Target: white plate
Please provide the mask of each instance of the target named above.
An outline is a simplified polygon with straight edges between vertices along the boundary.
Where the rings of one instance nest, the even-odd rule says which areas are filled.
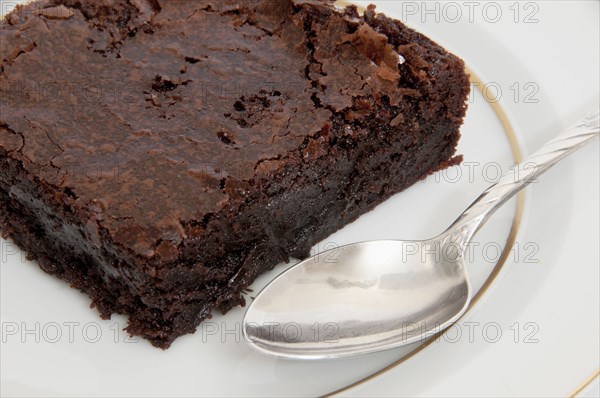
[[[477,236],[470,268],[475,288],[492,281],[460,324],[462,335],[456,327],[423,349],[414,346],[351,359],[319,362],[295,362],[273,359],[251,351],[240,336],[241,308],[204,323],[196,334],[180,338],[169,351],[160,351],[142,340],[130,340],[119,330],[126,324],[122,316],[101,322],[86,297],[41,271],[9,242],[0,241],[0,318],[2,325],[0,384],[2,396],[201,396],[278,396],[323,395],[342,388],[347,395],[567,395],[598,368],[598,218],[598,143],[585,148],[544,176],[527,193],[527,199],[520,208],[515,199],[504,207]],[[433,176],[385,202],[372,212],[327,239],[314,250],[355,241],[382,238],[425,238],[442,231],[494,179],[498,170],[507,171],[520,152],[540,145],[584,111],[598,95],[598,4],[585,3],[582,12],[546,1],[519,5],[519,20],[537,18],[536,24],[515,23],[512,3],[497,3],[505,17],[493,24],[495,5],[455,3],[464,16],[458,22],[445,3],[427,3],[433,14],[427,14],[422,2],[381,2],[380,9],[403,19],[464,58],[468,64],[487,84],[486,97],[474,90],[459,149],[469,164]],[[499,103],[509,115],[503,126],[493,99],[499,89],[502,94]],[[285,268],[283,264],[253,284],[255,291]],[[568,24],[559,34],[553,30],[559,22]],[[518,135],[516,140],[509,135],[512,127]],[[510,52],[498,36],[511,46]],[[0,1],[3,11],[9,2]],[[474,10],[470,23],[468,9]],[[361,381],[376,373],[369,381]]]

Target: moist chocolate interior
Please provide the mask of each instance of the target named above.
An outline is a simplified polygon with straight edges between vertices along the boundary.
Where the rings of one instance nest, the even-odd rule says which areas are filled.
[[[352,5],[338,12],[329,1],[168,1],[148,0],[114,1],[48,0],[18,8],[0,25],[0,221],[4,232],[36,259],[42,268],[88,294],[103,318],[116,312],[129,315],[128,332],[148,338],[155,346],[167,348],[176,337],[191,331],[216,308],[224,312],[244,302],[243,291],[259,274],[292,256],[305,257],[312,245],[428,174],[461,160],[453,157],[465,111],[469,85],[462,61],[420,34],[370,8],[361,16]]]

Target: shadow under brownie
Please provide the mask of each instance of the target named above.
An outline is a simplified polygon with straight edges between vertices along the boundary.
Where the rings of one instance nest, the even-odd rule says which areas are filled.
[[[420,34],[370,8],[362,16],[351,6],[339,11],[331,2],[318,0],[192,1],[125,0],[119,1],[50,0],[32,3],[9,14],[0,27],[0,221],[4,236],[10,237],[47,271],[88,294],[103,318],[119,312],[129,317],[128,331],[166,349],[181,334],[190,333],[216,309],[224,312],[244,302],[243,291],[260,274],[291,257],[306,257],[311,246],[428,174],[461,160],[454,155],[465,110],[469,86],[462,61]]]

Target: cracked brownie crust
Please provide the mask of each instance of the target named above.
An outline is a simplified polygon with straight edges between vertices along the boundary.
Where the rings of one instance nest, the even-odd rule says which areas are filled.
[[[190,332],[215,309],[225,311],[244,302],[243,290],[261,273],[291,256],[306,257],[311,246],[391,196],[432,172],[460,160],[454,157],[469,87],[462,61],[425,37],[370,8],[361,16],[353,6],[340,10],[326,0],[170,1],[150,0],[42,0],[17,9],[0,24],[0,221],[3,231],[38,261],[41,267],[88,294],[103,317],[116,313],[129,315],[129,332],[149,339],[156,346],[167,348],[176,337]]]

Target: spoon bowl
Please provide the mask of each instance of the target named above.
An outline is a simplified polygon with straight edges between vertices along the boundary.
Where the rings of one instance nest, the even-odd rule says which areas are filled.
[[[375,351],[419,341],[444,328],[456,320],[467,309],[471,295],[471,286],[461,254],[449,245],[442,246],[443,238],[430,241],[402,241],[386,240],[357,243],[337,248],[320,254],[303,261],[282,274],[269,284],[253,302],[245,317],[254,321],[244,325],[245,336],[257,349],[272,355],[293,358],[326,358],[348,356]]]

